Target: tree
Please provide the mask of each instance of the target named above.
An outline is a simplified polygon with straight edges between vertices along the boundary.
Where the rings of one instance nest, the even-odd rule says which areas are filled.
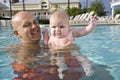
[[[80,9],[76,7],[72,7],[71,9],[70,7],[70,16],[75,16],[82,13],[81,9]],[[65,12],[68,13],[68,8],[66,8]]]
[[[56,10],[60,7],[59,6],[58,4],[55,4],[54,7],[56,11],[58,11]]]
[[[105,8],[105,7],[101,0],[97,0],[91,4],[91,9],[90,7],[89,11],[94,11],[96,15],[101,16],[105,16],[106,14],[105,10],[104,12]]]
[[[12,0],[12,2],[16,3],[20,1],[18,0]]]
[[[119,8],[115,10],[115,15],[118,14],[120,14],[120,8]]]
[[[82,10],[81,8],[82,12],[82,13],[86,13],[88,10],[89,9],[84,6]]]

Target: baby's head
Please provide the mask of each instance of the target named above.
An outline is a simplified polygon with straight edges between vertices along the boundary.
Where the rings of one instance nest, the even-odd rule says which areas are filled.
[[[65,37],[68,34],[69,28],[71,26],[69,25],[69,18],[68,15],[65,12],[62,12],[62,11],[57,11],[53,13],[50,18],[50,30],[51,30],[51,35],[55,36],[55,34],[60,34],[63,35],[61,37],[64,36]],[[59,37],[60,37],[60,36]]]
[[[69,27],[69,19],[68,15],[64,12],[60,11],[57,11],[53,13],[50,18],[50,26],[54,26],[52,25],[57,26],[65,25],[65,27]]]

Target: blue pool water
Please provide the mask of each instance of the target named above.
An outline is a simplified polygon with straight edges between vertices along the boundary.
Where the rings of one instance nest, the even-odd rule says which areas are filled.
[[[75,43],[81,48],[80,51],[81,54],[85,56],[94,63],[97,64],[96,73],[97,74],[93,76],[87,79],[88,78],[76,79],[70,79],[73,80],[120,80],[120,55],[120,33],[119,35],[120,29],[120,25],[101,25],[103,26],[99,26],[95,27],[94,31],[91,33],[89,35],[78,38],[75,39]],[[10,59],[9,56],[11,54],[5,53],[3,49],[7,46],[12,45],[18,43],[20,43],[20,40],[14,36],[12,32],[12,28],[10,27],[0,27],[0,80],[12,80],[18,75],[14,74],[14,71],[11,65],[10,64],[14,61],[11,57]],[[104,73],[104,76],[99,77],[98,75],[100,74],[101,76],[101,73]],[[73,27],[76,28],[81,28],[83,27],[75,26]],[[105,78],[100,78],[103,77]],[[38,78],[37,80],[39,80]],[[45,80],[44,78],[43,80]],[[50,80],[52,80],[51,78]],[[56,80],[58,80],[57,78]],[[67,80],[66,78],[65,80]]]

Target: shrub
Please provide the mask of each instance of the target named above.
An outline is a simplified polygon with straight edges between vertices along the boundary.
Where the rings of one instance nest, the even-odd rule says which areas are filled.
[[[49,24],[49,20],[47,19],[40,19],[39,22],[39,24]]]

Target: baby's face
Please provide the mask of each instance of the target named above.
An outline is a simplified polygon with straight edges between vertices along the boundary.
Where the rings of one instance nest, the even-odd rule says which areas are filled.
[[[63,18],[57,18],[59,17],[55,18],[57,17],[50,19],[50,25],[51,35],[57,38],[63,38],[67,36],[68,35],[69,27],[69,21],[68,20]]]

